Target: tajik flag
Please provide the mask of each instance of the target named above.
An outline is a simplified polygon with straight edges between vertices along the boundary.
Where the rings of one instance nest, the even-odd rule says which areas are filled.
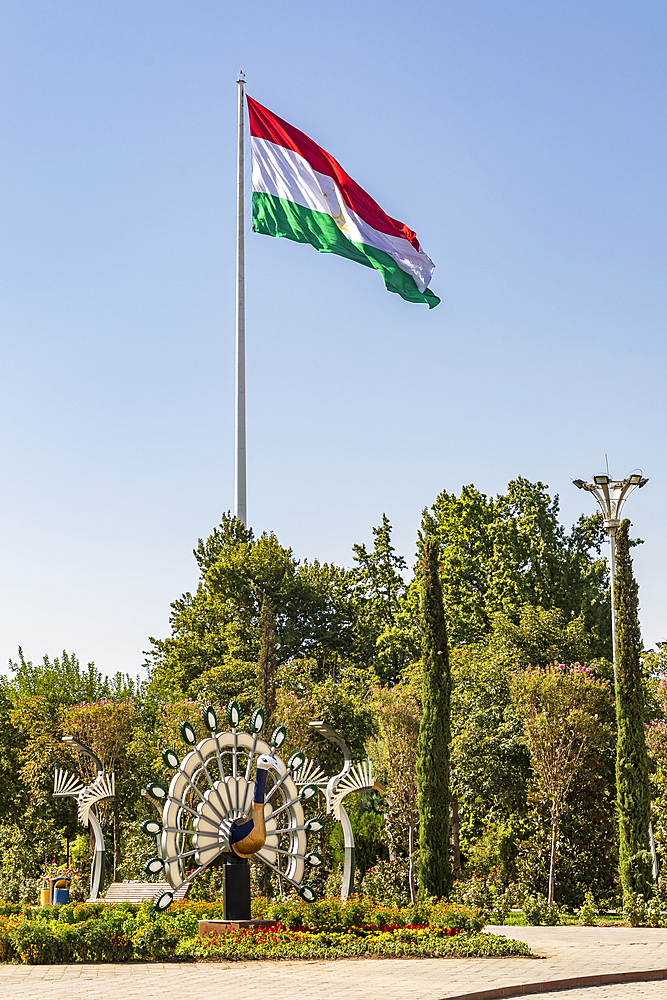
[[[319,251],[338,254],[380,271],[389,290],[412,302],[425,302],[432,308],[441,301],[428,288],[435,265],[421,250],[416,234],[404,224],[388,216],[372,198],[347,174],[333,157],[302,132],[276,116],[251,98],[247,98],[249,113],[252,149],[253,230],[260,233],[311,244]]]

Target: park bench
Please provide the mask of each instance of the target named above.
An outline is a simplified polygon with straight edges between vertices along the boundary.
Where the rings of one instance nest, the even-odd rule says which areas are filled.
[[[164,891],[173,891],[174,901],[186,900],[190,887],[190,883],[186,882],[175,891],[165,882],[155,882],[124,881],[111,883],[104,898],[98,901],[109,904],[127,902],[138,904],[145,901],[151,901]]]

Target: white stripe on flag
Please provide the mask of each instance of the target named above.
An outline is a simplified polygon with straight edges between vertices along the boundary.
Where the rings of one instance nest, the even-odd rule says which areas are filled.
[[[252,190],[292,202],[303,208],[330,215],[343,234],[351,241],[373,247],[390,255],[401,269],[412,276],[420,292],[424,292],[431,280],[434,264],[427,255],[416,250],[408,240],[378,232],[347,206],[338,187],[330,176],[313,170],[308,161],[298,153],[267,140],[252,137]]]

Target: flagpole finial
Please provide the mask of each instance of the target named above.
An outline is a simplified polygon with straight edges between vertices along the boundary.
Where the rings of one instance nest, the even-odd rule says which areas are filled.
[[[237,81],[237,83],[243,83],[245,82],[245,78],[244,71],[240,69]]]

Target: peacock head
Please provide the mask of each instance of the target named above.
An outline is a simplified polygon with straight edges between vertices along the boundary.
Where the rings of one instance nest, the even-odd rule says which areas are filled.
[[[256,767],[258,771],[261,770],[268,771],[271,767],[279,773],[281,770],[280,765],[276,757],[271,754],[261,754],[258,759]]]

